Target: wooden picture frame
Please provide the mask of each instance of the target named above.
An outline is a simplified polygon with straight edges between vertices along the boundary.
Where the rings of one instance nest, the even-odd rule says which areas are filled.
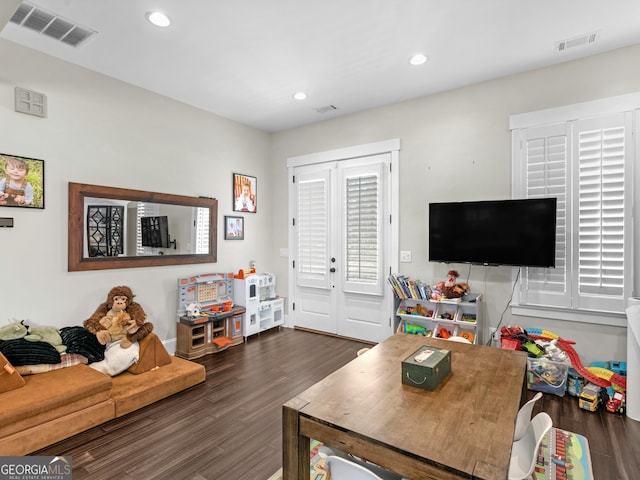
[[[257,211],[257,179],[256,177],[235,173],[233,173],[232,191],[233,197],[233,212],[256,213]]]
[[[44,209],[45,192],[44,181],[44,160],[30,158],[19,156],[0,153],[0,207],[18,207],[27,208]]]
[[[244,217],[238,216],[224,216],[224,230],[225,240],[244,240]]]

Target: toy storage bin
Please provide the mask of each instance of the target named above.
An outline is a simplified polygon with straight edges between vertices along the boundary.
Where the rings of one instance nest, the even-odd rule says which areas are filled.
[[[553,394],[561,397],[565,395],[568,373],[570,367],[569,363],[555,362],[543,357],[544,358],[527,358],[527,385],[530,390]]]
[[[458,307],[458,305],[450,303],[441,303],[437,305],[437,309],[435,313],[435,319],[439,320],[443,320],[454,321],[456,318]]]
[[[456,315],[456,321],[457,321],[463,324],[475,325],[477,322],[477,307],[473,306],[465,305],[459,305]]]
[[[478,341],[475,329],[472,328],[468,328],[463,325],[458,325],[458,327],[455,334],[460,337],[466,338],[468,340],[473,344],[477,344]]]
[[[456,332],[456,325],[452,322],[441,322],[436,324],[433,332],[433,337],[442,338],[446,339],[452,336],[455,336]],[[447,332],[443,337],[440,333],[443,328]]]

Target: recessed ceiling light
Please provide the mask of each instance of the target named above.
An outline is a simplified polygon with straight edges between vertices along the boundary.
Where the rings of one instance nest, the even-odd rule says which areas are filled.
[[[169,26],[171,22],[168,16],[162,12],[156,11],[151,12],[147,12],[146,15],[148,21],[157,26],[161,27],[165,27]]]
[[[412,56],[409,61],[410,64],[415,66],[424,64],[428,59],[424,54],[420,53],[419,53]]]
[[[295,100],[303,100],[307,99],[307,94],[303,92],[298,92],[292,95]]]

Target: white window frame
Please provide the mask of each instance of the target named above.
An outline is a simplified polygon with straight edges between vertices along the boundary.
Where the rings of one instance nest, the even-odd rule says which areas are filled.
[[[625,219],[626,225],[625,240],[624,275],[625,276],[624,297],[628,297],[638,291],[637,280],[639,253],[633,239],[638,238],[639,222],[634,222],[634,212],[638,211],[638,195],[634,195],[640,185],[639,169],[633,167],[640,159],[640,141],[636,132],[640,126],[640,93],[637,93],[511,116],[510,127],[512,134],[512,197],[517,198],[525,198],[524,192],[522,141],[526,138],[528,129],[557,126],[566,127],[568,156],[567,169],[568,182],[567,204],[577,203],[577,189],[572,182],[575,178],[576,133],[573,129],[581,120],[603,117],[614,114],[626,113],[627,120],[625,124],[628,129],[625,155],[627,159],[624,173],[627,190],[625,197]],[[618,326],[627,326],[623,306],[621,311],[612,312],[610,306],[596,304],[577,301],[578,308],[571,298],[576,295],[576,289],[569,289],[565,294],[569,301],[562,300],[560,293],[546,303],[537,299],[538,305],[528,305],[521,294],[521,289],[526,286],[527,269],[524,269],[519,280],[520,288],[515,289],[512,301],[512,314]],[[575,248],[577,232],[572,231],[576,224],[570,208],[567,213],[568,256],[573,255],[572,259],[576,259]],[[569,262],[567,273],[571,280],[577,276],[575,262]],[[514,282],[518,273],[514,271]],[[626,305],[626,298],[621,304]]]

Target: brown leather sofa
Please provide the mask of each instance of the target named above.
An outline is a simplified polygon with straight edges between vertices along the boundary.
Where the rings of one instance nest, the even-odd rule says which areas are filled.
[[[145,368],[143,372],[135,374],[128,371],[112,377],[99,372],[86,365],[82,364],[47,372],[24,376],[24,385],[0,394],[0,456],[25,455],[113,419],[120,417],[204,381],[206,377],[205,366],[167,354],[165,362],[158,366]],[[145,363],[153,362],[154,359],[147,358]],[[157,342],[157,336],[150,337]],[[141,355],[140,364],[144,360]]]

